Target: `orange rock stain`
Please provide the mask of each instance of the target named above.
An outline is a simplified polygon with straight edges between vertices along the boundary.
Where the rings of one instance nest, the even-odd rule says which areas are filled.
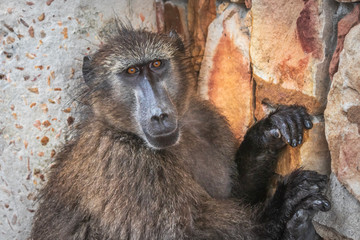
[[[296,89],[301,89],[301,91],[304,87],[304,80],[306,76],[308,73],[309,56],[305,56],[304,58],[299,60],[297,65],[295,66],[289,63],[288,59],[284,59],[277,67],[277,71],[278,79],[279,77],[281,83],[286,82],[293,82],[293,83],[296,87]]]
[[[213,58],[213,68],[210,74],[208,92],[209,98],[227,119],[233,132],[237,138],[241,141],[247,129],[252,123],[252,88],[249,62],[245,59],[241,52],[234,44],[232,40],[225,32],[219,42]]]

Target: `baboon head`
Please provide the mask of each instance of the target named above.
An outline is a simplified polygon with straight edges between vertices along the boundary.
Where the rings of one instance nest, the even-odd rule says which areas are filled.
[[[118,26],[117,33],[107,39],[106,43],[91,57],[84,57],[83,72],[85,81],[89,87],[91,104],[96,117],[105,121],[112,127],[118,130],[134,133],[143,139],[151,147],[160,149],[174,145],[179,140],[181,132],[181,119],[188,106],[190,96],[194,91],[194,78],[191,73],[192,69],[188,62],[183,44],[179,36],[175,33],[161,35],[141,30],[135,30],[130,27]]]

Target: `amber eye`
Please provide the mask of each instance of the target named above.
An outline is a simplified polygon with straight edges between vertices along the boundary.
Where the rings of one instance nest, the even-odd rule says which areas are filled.
[[[157,61],[152,62],[152,66],[156,68],[160,67],[162,63],[160,60],[155,60]]]
[[[129,74],[133,74],[137,72],[137,69],[134,67],[130,67],[127,69],[127,73]]]

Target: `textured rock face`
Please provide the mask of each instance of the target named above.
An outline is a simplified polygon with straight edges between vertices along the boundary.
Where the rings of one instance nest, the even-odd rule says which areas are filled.
[[[199,88],[200,93],[204,98],[209,99],[214,103],[228,120],[233,131],[237,137],[241,140],[249,126],[253,123],[252,88],[249,53],[249,34],[247,25],[247,10],[238,6],[234,5],[229,7],[210,25],[207,40],[203,61],[201,66]]]
[[[326,128],[326,134],[330,149],[332,160],[332,170],[340,181],[352,193],[360,200],[360,109],[360,51],[360,24],[351,29],[345,39],[344,48],[340,56],[339,70],[334,76],[333,82],[329,94],[327,107],[325,112]]]
[[[327,87],[329,83],[329,78],[327,72],[327,68],[329,61],[327,46],[330,42],[330,38],[332,31],[332,17],[335,10],[335,5],[330,1],[313,0],[305,1],[299,0],[293,1],[279,0],[273,1],[253,0],[251,9],[253,18],[251,36],[251,44],[250,53],[253,65],[253,73],[258,87],[256,91],[257,106],[263,101],[268,101],[279,104],[300,104],[305,106],[314,114],[320,114],[324,109],[326,102]],[[256,116],[262,116],[261,108],[257,108],[256,112]]]
[[[185,3],[175,4],[171,2],[166,2],[164,5],[164,18],[165,32],[168,32],[172,30],[176,31],[187,43],[189,40],[189,33],[187,25],[186,11],[186,7]]]
[[[359,2],[359,0],[336,0],[337,2],[346,3]]]
[[[360,224],[360,202],[344,188],[342,184],[338,180],[334,174],[331,174],[330,179],[329,190],[327,195],[331,202],[332,206],[331,210],[327,212],[320,212],[315,216],[314,221],[319,224],[315,225],[318,233],[326,240],[355,240],[360,239],[360,232],[359,228]]]
[[[98,34],[99,30],[108,24],[110,19],[114,17],[114,13],[122,17],[126,16],[135,26],[146,26],[151,30],[156,30],[155,12],[153,8],[153,1],[134,0],[130,2],[110,0],[105,4],[98,1],[0,1],[0,116],[0,239],[27,239],[31,224],[31,219],[36,205],[35,198],[37,191],[46,180],[46,173],[52,158],[66,139],[66,132],[75,126],[78,122],[77,109],[77,101],[72,101],[76,96],[76,89],[82,84],[81,75],[82,60],[84,56],[94,51],[100,43],[101,37],[106,29]]]
[[[334,53],[331,60],[329,68],[329,73],[331,78],[333,78],[333,76],[337,71],[338,70],[339,58],[340,54],[343,49],[344,45],[344,41],[346,36],[352,27],[360,23],[360,5],[356,5],[351,13],[350,13],[340,20],[338,24],[337,43],[337,45]]]
[[[211,22],[215,19],[216,15],[216,8],[215,1],[211,0],[188,0],[188,23],[190,35],[193,42],[190,48],[191,53],[195,71],[199,72],[202,59],[204,54],[206,39],[208,32],[208,27]]]

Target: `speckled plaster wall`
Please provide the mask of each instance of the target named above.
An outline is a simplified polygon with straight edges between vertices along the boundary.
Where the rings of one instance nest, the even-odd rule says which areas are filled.
[[[36,192],[46,180],[46,172],[50,165],[53,157],[67,138],[69,132],[76,124],[79,117],[77,111],[78,103],[73,100],[76,95],[76,91],[82,83],[81,70],[83,56],[93,52],[101,42],[101,30],[116,16],[121,19],[126,19],[136,26],[144,26],[151,30],[156,30],[156,23],[154,6],[152,0],[106,0],[102,1],[90,0],[37,0],[27,1],[0,1],[0,156],[0,239],[27,239],[29,234],[31,221],[36,205]]]

